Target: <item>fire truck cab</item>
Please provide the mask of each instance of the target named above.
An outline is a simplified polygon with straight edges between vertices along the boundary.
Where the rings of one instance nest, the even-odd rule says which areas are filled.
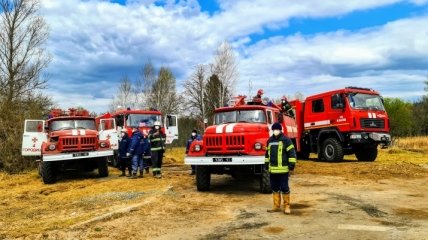
[[[94,117],[89,116],[88,111],[70,108],[67,112],[60,109],[53,109],[49,115],[49,120],[25,120],[24,131],[22,145],[22,156],[35,156],[39,157],[39,172],[45,184],[55,183],[60,170],[71,169],[76,169],[86,171],[92,171],[97,168],[100,176],[104,177],[108,176],[107,157],[112,156],[113,152],[110,147],[110,141],[99,139]]]
[[[154,125],[155,122],[157,121],[162,123],[161,131],[166,134],[166,144],[171,144],[173,141],[178,139],[178,119],[177,115],[168,115],[163,118],[161,112],[157,110],[126,109],[125,109],[111,113],[107,113],[97,117],[96,120],[100,134],[100,139],[106,140],[109,139],[113,150],[114,150],[114,156],[110,159],[112,166],[117,166],[118,162],[117,155],[118,157],[118,145],[119,137],[118,133],[123,129],[127,129],[128,135],[132,137],[132,130],[138,128],[140,123],[144,123],[145,127],[141,128],[142,133],[147,135],[150,130]],[[114,120],[115,126],[112,120]]]
[[[301,159],[307,159],[310,153],[317,153],[319,159],[332,162],[341,161],[345,154],[355,154],[359,161],[373,161],[376,159],[379,145],[386,147],[390,144],[391,138],[389,134],[389,120],[383,104],[383,100],[379,93],[371,89],[355,87],[347,87],[345,88],[327,92],[307,97],[304,102],[297,100],[291,102],[296,112],[296,120],[298,124],[300,142],[297,147],[298,155]]]
[[[229,174],[233,176],[252,175],[260,176],[260,191],[264,193],[269,193],[271,192],[268,172],[264,168],[265,151],[268,138],[272,135],[271,127],[274,122],[281,122],[284,134],[291,138],[293,142],[297,142],[297,126],[294,119],[284,113],[279,106],[271,103],[264,104],[260,101],[245,101],[245,96],[239,96],[233,106],[215,109],[214,120],[214,125],[206,128],[202,141],[194,141],[191,145],[188,154],[185,158],[185,164],[196,166],[196,185],[198,191],[206,191],[210,189],[211,174]]]

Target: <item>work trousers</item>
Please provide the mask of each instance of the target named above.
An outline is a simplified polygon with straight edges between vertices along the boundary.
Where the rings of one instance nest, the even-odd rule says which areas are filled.
[[[142,156],[137,154],[135,154],[134,156],[133,154],[132,161],[132,171],[133,173],[137,173],[138,169],[139,169],[141,173],[143,170],[143,165]]]
[[[125,171],[127,167],[130,173],[132,169],[131,158],[127,157],[123,157],[121,158],[120,159],[120,170]]]
[[[270,180],[271,188],[273,192],[280,192],[285,194],[289,194],[290,192],[288,181],[289,179],[289,173],[282,173],[278,174],[270,173]]]
[[[157,151],[152,151],[151,154],[152,166],[152,170],[153,174],[160,173],[161,173],[161,170],[163,158],[163,151],[161,150]]]

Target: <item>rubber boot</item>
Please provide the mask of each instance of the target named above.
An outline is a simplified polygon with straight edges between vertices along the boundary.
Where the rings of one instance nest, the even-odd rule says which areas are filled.
[[[123,177],[126,176],[125,171],[126,170],[122,170],[121,176],[120,174],[119,177]]]
[[[143,171],[141,169],[139,176],[139,178],[143,178]]]
[[[137,173],[135,172],[136,173],[133,172],[131,176],[128,178],[132,179],[136,179],[137,177]]]
[[[149,171],[149,167],[146,167],[145,170],[145,171],[148,175]]]
[[[281,196],[279,192],[273,192],[272,197],[273,195],[273,208],[266,211],[271,213],[275,212],[279,212],[281,211],[280,207],[281,203]]]
[[[290,205],[290,194],[283,194],[282,197],[283,197],[284,207],[284,214],[291,214]]]

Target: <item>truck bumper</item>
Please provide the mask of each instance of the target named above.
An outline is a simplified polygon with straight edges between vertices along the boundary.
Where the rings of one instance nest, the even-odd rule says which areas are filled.
[[[113,156],[113,150],[104,150],[106,151],[102,151],[82,152],[78,152],[62,154],[48,155],[43,155],[42,161],[60,161],[73,160],[80,159],[93,158],[104,157]]]
[[[370,143],[374,142],[382,144],[384,146],[389,146],[391,142],[391,138],[390,134],[384,133],[369,132],[371,133],[362,132],[364,133],[351,133],[349,137],[350,137],[350,142],[353,143]]]
[[[200,157],[196,157],[186,156],[185,159],[185,164],[190,165],[245,165],[255,165],[264,164],[264,160],[265,160],[264,156],[220,156]]]

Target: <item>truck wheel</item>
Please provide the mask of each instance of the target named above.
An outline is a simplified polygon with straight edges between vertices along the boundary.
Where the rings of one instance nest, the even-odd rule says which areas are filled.
[[[97,160],[99,177],[107,177],[109,175],[108,166],[108,162],[107,158],[100,158]]]
[[[270,184],[270,179],[269,172],[267,170],[263,169],[262,171],[262,175],[260,177],[260,192],[263,193],[270,193],[272,192]]]
[[[196,180],[197,190],[200,191],[208,191],[210,187],[210,183],[211,177],[210,171],[208,166],[196,166]]]
[[[322,147],[322,154],[321,152],[322,157],[325,161],[332,162],[338,162],[343,160],[344,153],[343,148],[339,141],[335,138],[328,138],[323,142]]]
[[[378,151],[377,146],[369,146],[371,147],[360,148],[356,149],[355,154],[359,162],[360,161],[375,161],[375,160],[377,157]]]
[[[47,184],[52,184],[56,182],[57,175],[56,172],[56,167],[54,163],[52,162],[46,162],[42,161],[40,164],[40,172],[44,183]]]

